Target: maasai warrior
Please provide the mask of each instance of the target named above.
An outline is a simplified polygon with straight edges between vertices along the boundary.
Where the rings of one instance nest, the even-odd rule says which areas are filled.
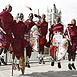
[[[9,3],[5,8],[6,9],[2,9],[4,10],[0,13],[0,27],[3,29],[1,29],[3,33],[4,33],[2,37],[5,36],[6,41],[7,41],[6,45],[4,46],[5,50],[5,51],[9,49],[10,43],[12,44],[13,42],[12,34],[11,33],[11,28],[12,30],[11,26],[12,28],[13,16],[9,13],[12,11],[12,7]],[[3,47],[1,51],[2,53],[3,49]],[[5,40],[3,41],[4,43],[5,41]],[[6,35],[4,35],[4,34],[5,34]]]
[[[35,25],[35,22],[33,20],[33,13],[30,13],[29,15],[29,19],[28,19],[24,22],[27,27],[26,30],[25,35],[29,36],[28,37],[28,40],[27,40],[29,43],[27,48],[26,46],[26,65],[29,69],[30,68],[29,59],[31,57],[32,47],[31,47],[29,39],[30,35],[31,28]],[[24,35],[24,37],[25,37],[25,36]]]
[[[77,41],[77,31],[76,20],[74,19],[72,19],[71,24],[68,24],[68,28],[67,26],[65,33],[67,34],[69,42],[68,54],[68,58],[69,62],[68,67],[71,71],[73,66],[73,69],[77,70],[76,69],[76,68],[74,64],[76,55],[76,51]]]
[[[1,66],[1,61],[5,66],[6,64],[6,62],[4,60],[4,55],[6,52],[5,45],[6,47],[6,41],[5,36],[3,31],[1,31],[0,32],[0,64]],[[2,30],[2,28],[0,28],[0,30]],[[4,53],[3,51],[4,49]]]
[[[25,42],[24,38],[24,34],[26,30],[26,27],[23,21],[24,15],[22,13],[18,13],[17,18],[17,20],[14,20],[13,25],[13,30],[14,38],[13,51],[14,55],[19,59],[20,59],[20,67],[22,72],[22,74],[24,74],[25,66],[24,53]],[[18,67],[19,67],[19,63],[18,63]],[[18,60],[17,63],[18,62],[19,62]]]
[[[43,60],[44,56],[44,47],[47,41],[46,38],[48,28],[48,24],[45,19],[46,17],[46,15],[44,14],[42,14],[42,18],[37,22],[37,26],[40,34],[39,41],[39,48],[38,61],[40,65],[41,63],[45,64],[44,59]],[[42,51],[42,56],[40,55],[41,53]]]
[[[56,17],[56,22],[52,25],[50,30],[49,39],[50,40],[54,39],[53,38],[53,36],[57,34],[58,33],[61,35],[63,35],[63,24],[62,26],[60,17]],[[54,66],[54,60],[51,61],[51,66]],[[58,64],[58,68],[61,68],[61,65],[59,61]],[[51,36],[52,34],[52,37],[50,37]],[[52,42],[53,42],[54,41],[52,41]]]
[[[13,16],[9,13],[12,11],[12,6],[11,5],[7,5],[5,8],[5,10],[2,10],[4,11],[0,13],[0,17],[2,26],[1,26],[6,33],[6,39],[7,43],[6,48],[8,50],[10,43],[13,43],[12,33],[11,35],[12,31]]]

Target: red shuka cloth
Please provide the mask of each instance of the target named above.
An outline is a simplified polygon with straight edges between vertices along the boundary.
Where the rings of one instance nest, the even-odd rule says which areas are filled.
[[[12,29],[13,17],[10,13],[4,10],[0,13],[0,18],[1,22],[0,27],[2,27],[7,34],[6,37],[7,44],[5,48],[8,50],[10,43],[13,43],[13,40],[11,32],[12,32]]]
[[[68,39],[70,35],[70,37],[72,44],[71,46],[69,43],[69,48],[68,53],[71,49],[74,55],[76,55],[76,48],[75,43],[77,43],[77,26],[75,26],[71,27],[70,25],[66,28],[65,32],[66,33],[67,33]],[[68,33],[69,30],[69,34]]]
[[[35,22],[33,21],[29,22],[28,18],[24,23],[25,23],[26,27],[26,33],[29,34],[29,32],[31,29],[35,24]],[[28,43],[27,51],[27,53],[28,51],[27,56],[29,56],[29,58],[30,58],[32,50],[32,48]]]
[[[27,27],[26,32],[28,33],[35,24],[35,22],[33,21],[29,22],[28,18],[25,22],[24,22]]]
[[[13,23],[13,33],[15,38],[13,46],[14,55],[15,54],[17,58],[21,58],[19,57],[24,53],[24,49],[26,41],[24,39],[24,34],[26,30],[26,28],[25,24],[21,21],[18,22],[18,24],[15,20]]]
[[[54,24],[52,31],[53,29],[53,32],[56,31],[63,33],[63,26],[60,22],[59,24]]]
[[[48,24],[45,20],[43,23],[41,21],[39,22],[37,22],[37,26],[39,30],[39,31],[41,34],[41,35],[46,37],[46,36],[48,29]],[[42,23],[40,24],[38,23]]]
[[[75,26],[71,27],[70,25],[66,28],[65,33],[67,33],[68,39],[69,37],[68,32],[69,31],[71,41],[73,41],[77,42],[77,26]],[[68,27],[68,30],[67,29]]]
[[[45,21],[41,22],[41,19],[38,23],[37,21],[37,25],[40,35],[41,33],[41,36],[39,40],[39,53],[40,51],[44,52],[44,45],[48,46],[47,43],[48,45],[46,38],[47,33],[48,29],[48,23]]]

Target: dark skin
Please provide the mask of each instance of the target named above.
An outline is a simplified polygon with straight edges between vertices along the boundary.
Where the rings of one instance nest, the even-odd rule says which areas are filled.
[[[56,21],[58,24],[61,20],[60,17],[56,17]]]
[[[29,16],[29,20],[32,21],[33,19],[33,13],[30,13]]]
[[[71,24],[77,25],[76,24],[76,20],[74,19],[72,19]]]
[[[45,14],[42,14],[42,18],[41,18],[44,22],[46,17]]]
[[[9,12],[13,11],[12,10],[12,6],[11,5],[7,5],[6,7],[6,11]]]
[[[21,13],[18,13],[18,18],[20,18],[22,20],[24,17],[25,16]]]

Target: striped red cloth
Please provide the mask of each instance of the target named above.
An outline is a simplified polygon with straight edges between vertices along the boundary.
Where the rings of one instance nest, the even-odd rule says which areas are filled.
[[[0,33],[0,46],[1,48],[5,48],[6,44],[7,43],[5,38],[3,34],[4,33]]]
[[[54,25],[52,30],[55,31],[57,31],[63,33],[63,26],[60,22],[59,24],[56,24]]]

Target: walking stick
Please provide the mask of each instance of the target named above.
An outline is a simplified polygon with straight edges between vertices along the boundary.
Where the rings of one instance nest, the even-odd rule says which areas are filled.
[[[24,63],[23,66],[24,67],[23,70],[25,73],[25,69],[26,57],[26,48],[24,49],[24,53],[23,60],[24,58],[23,63]],[[22,74],[24,75],[23,71]]]
[[[12,77],[13,75],[13,66],[14,60],[13,58],[12,67]]]
[[[12,75],[13,77],[13,72],[14,64],[13,66],[14,62],[14,53],[12,53]]]
[[[24,63],[25,62],[24,64],[26,65],[26,47],[24,50],[24,61],[25,59]]]

